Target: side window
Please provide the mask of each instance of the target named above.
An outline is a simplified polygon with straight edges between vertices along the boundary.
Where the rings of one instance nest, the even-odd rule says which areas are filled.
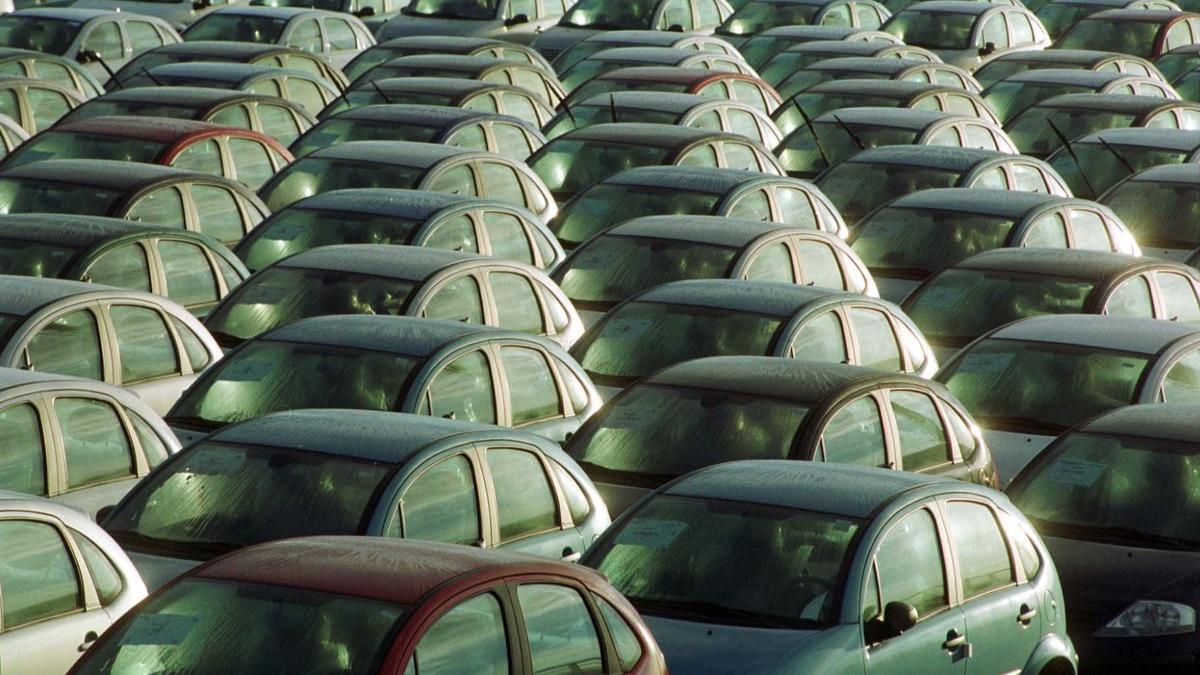
[[[991,509],[982,504],[970,502],[952,501],[947,504],[948,527],[958,555],[959,572],[964,598],[970,598],[1010,584],[1014,579],[1008,548],[1000,527]]]
[[[755,190],[743,196],[731,207],[726,215],[729,217],[753,220],[768,221],[772,220],[772,215],[769,200],[764,190]]]
[[[492,129],[495,140],[497,153],[519,161],[525,161],[535,149],[531,144],[530,138],[523,129],[513,124],[501,122],[493,122]]]
[[[961,147],[962,143],[957,130],[953,127],[946,127],[935,133],[925,141],[925,145],[957,147]]]
[[[210,363],[211,356],[201,340],[194,332],[179,319],[175,317],[170,318],[184,346],[189,361],[194,372],[199,373]]]
[[[507,12],[507,18],[511,18],[520,15],[524,15],[527,19],[532,20],[538,16],[535,0],[510,0],[509,6]]]
[[[118,597],[124,588],[124,584],[116,567],[100,548],[84,535],[74,530],[69,530],[83,557],[86,568],[96,588],[99,600],[102,606],[107,606]]]
[[[1165,272],[1157,272],[1156,276],[1163,301],[1166,319],[1188,322],[1200,321],[1200,301],[1197,297],[1196,287],[1191,279],[1181,274]]]
[[[722,143],[722,150],[724,155],[726,167],[739,170],[752,171],[758,171],[762,169],[756,154],[750,146],[739,143],[726,141]]]
[[[1200,403],[1200,352],[1193,352],[1181,358],[1168,372],[1163,383],[1163,398],[1166,402],[1187,403]]]
[[[831,247],[823,243],[802,240],[795,243],[800,265],[802,282],[823,288],[845,289],[845,283],[837,255]]]
[[[880,467],[886,464],[883,428],[878,405],[872,397],[865,396],[847,405],[839,411],[827,425],[822,435],[826,461],[831,462]]]
[[[1164,51],[1169,51],[1185,45],[1191,44],[1192,40],[1186,21],[1180,21],[1173,26],[1168,32],[1165,41]]]
[[[835,311],[827,311],[806,323],[799,331],[791,346],[793,358],[825,362],[840,363],[846,361],[847,357],[842,321]]]
[[[886,607],[889,602],[904,602],[916,608],[919,620],[948,605],[943,557],[935,523],[930,513],[923,509],[905,517],[902,521],[888,531],[876,552],[876,563],[881,591],[881,606]]]
[[[100,343],[95,316],[89,310],[77,310],[59,317],[42,327],[29,343],[27,349],[28,359],[33,370],[98,380],[103,378]]]
[[[859,349],[859,365],[872,368],[897,372],[902,370],[901,351],[891,324],[886,314],[878,310],[856,307],[850,309],[850,318]]]
[[[218,286],[207,257],[199,246],[181,241],[160,240],[157,245],[162,262],[167,285],[167,296],[186,307],[215,303],[218,299]]]
[[[482,181],[485,188],[486,196],[519,206],[526,206],[525,196],[521,186],[521,182],[516,173],[511,167],[491,161],[481,162]]]
[[[1041,569],[1042,563],[1040,554],[1022,525],[1010,514],[1001,512],[1001,519],[1004,523],[1011,542],[1017,554],[1024,571],[1027,580],[1034,580]]]
[[[819,228],[819,220],[812,203],[803,191],[795,188],[777,187],[775,191],[775,197],[779,214],[778,221],[789,225],[815,230]]]
[[[496,211],[485,211],[481,216],[491,249],[491,255],[495,257],[529,264],[533,264],[534,260],[529,240],[524,227],[520,220],[512,215]]]
[[[1007,190],[1009,186],[1004,170],[998,167],[986,172],[978,177],[969,187]]]
[[[1022,164],[1012,164],[1011,168],[1015,186],[1014,190],[1041,193],[1050,193],[1051,191],[1042,172],[1035,167]]]
[[[1029,228],[1022,243],[1024,247],[1043,248],[1066,248],[1068,243],[1064,219],[1060,214],[1052,214],[1043,217],[1034,222]]]
[[[117,305],[110,308],[110,314],[116,334],[121,363],[122,383],[127,384],[176,374],[180,371],[173,341],[161,314],[152,308],[123,305]]]
[[[68,487],[72,489],[133,476],[135,472],[131,445],[116,411],[108,404],[97,400],[77,398],[59,398],[54,403],[54,408],[62,435],[66,458]]]
[[[659,30],[683,31],[692,30],[693,24],[690,6],[687,0],[668,0],[662,7],[658,26]]]
[[[599,610],[600,614],[606,625],[615,645],[622,670],[627,671],[632,670],[642,655],[643,651],[640,642],[632,629],[617,610],[608,601],[593,593],[592,597]],[[699,0],[701,6],[709,0]]]
[[[483,324],[484,320],[481,295],[478,282],[472,276],[465,276],[454,280],[437,290],[426,303],[422,315],[428,318]]]
[[[916,471],[950,461],[949,445],[942,423],[933,400],[926,394],[910,391],[897,391],[889,392],[889,397],[898,430],[902,461],[902,468],[907,471]]]
[[[287,94],[284,98],[301,106],[309,112],[315,115],[321,111],[325,106],[326,101],[321,88],[314,83],[297,76],[289,76],[285,83]]]
[[[470,462],[461,454],[439,462],[425,471],[405,490],[400,502],[400,515],[403,521],[402,535],[406,538],[469,545],[481,541],[479,506],[476,486]],[[401,532],[388,532],[394,537]]]
[[[580,593],[570,587],[547,584],[523,584],[518,587],[518,595],[528,639],[533,675],[556,675],[560,673],[575,675],[600,675],[604,673],[600,642],[593,619]]]
[[[129,244],[112,250],[98,257],[83,275],[83,279],[90,282],[148,292],[151,290],[148,262],[143,247],[138,244]]]
[[[731,127],[732,132],[745,136],[759,142],[763,142],[762,132],[758,124],[758,120],[751,114],[744,110],[733,109],[727,112]]]
[[[261,132],[274,138],[284,145],[289,145],[299,137],[301,130],[292,111],[286,107],[279,105],[264,104],[260,103],[256,106]]]
[[[348,50],[357,50],[357,45],[356,37],[352,27],[348,21],[341,19],[327,16],[324,20],[331,49],[335,51]]]
[[[736,101],[745,103],[765,112],[770,112],[771,105],[768,102],[762,90],[757,86],[751,82],[743,80],[735,80],[730,83],[731,98]]]
[[[455,217],[436,226],[434,230],[428,234],[423,246],[438,249],[474,253],[478,252],[479,248],[474,226],[469,216],[463,215]]]
[[[171,165],[175,168],[214,175],[223,175],[223,170],[219,147],[217,141],[211,140],[195,143],[187,147],[175,157]]]
[[[1014,45],[1027,45],[1033,43],[1036,39],[1033,27],[1028,16],[1019,12],[1011,12],[1006,14],[1012,32]]]
[[[976,439],[967,422],[958,412],[948,405],[944,405],[950,423],[951,429],[959,448],[959,454],[964,461],[969,461],[975,454],[978,448]]]
[[[124,24],[132,50],[132,55],[136,56],[150,49],[161,46],[164,44],[161,36],[152,24],[142,21],[129,20]]]
[[[528,451],[508,449],[489,449],[486,454],[496,499],[499,530],[501,542],[553,529],[558,526],[556,499],[538,456]]]
[[[287,98],[286,94],[281,90],[282,80],[277,78],[259,79],[243,87],[245,90],[255,94],[266,96]]]
[[[236,178],[252,189],[256,189],[272,176],[275,171],[270,152],[264,145],[257,141],[239,138],[230,138],[227,142],[236,173]]]
[[[502,347],[501,357],[509,386],[511,405],[512,425],[516,426],[561,416],[561,405],[557,385],[545,355],[534,349],[515,347]]]
[[[168,187],[154,191],[142,198],[129,209],[125,217],[130,220],[152,224],[184,229],[185,225],[184,207],[182,197],[178,189],[174,187]]]
[[[4,587],[3,624],[7,630],[83,609],[83,598],[73,559],[59,531],[49,524],[18,520],[0,522],[0,541],[4,541],[5,555],[4,565],[0,565],[0,587]]]
[[[414,655],[415,664],[421,675],[472,675],[476,673],[487,673],[495,675],[507,675],[510,671],[507,638],[502,610],[497,598],[488,592],[458,604],[438,619],[421,638]],[[408,672],[417,672],[410,663]]]
[[[714,0],[695,0],[694,4],[697,14],[697,29],[703,29],[719,25],[722,21],[720,10]]]
[[[538,297],[531,281],[522,275],[503,272],[492,272],[488,276],[498,315],[496,324],[502,328],[535,334],[542,334],[546,332]]]
[[[692,120],[688,125],[692,128],[716,131],[720,131],[724,130],[719,113],[715,110],[711,110]]]
[[[106,62],[111,66],[124,59],[124,51],[119,29],[116,23],[111,21],[98,24],[87,34],[82,44],[82,49],[94,51]]]
[[[787,245],[783,243],[777,243],[759,251],[747,268],[745,275],[746,280],[786,283],[792,283],[796,282],[793,266],[791,252]]]
[[[831,26],[852,26],[852,21],[849,4],[843,4],[830,7],[820,21],[820,25]]]
[[[227,244],[237,243],[244,235],[244,223],[234,195],[227,189],[214,186],[193,184],[191,190],[197,215],[199,231]]]
[[[36,409],[31,404],[19,404],[0,410],[0,438],[4,439],[4,450],[0,455],[0,489],[38,495],[46,495],[45,462],[45,451],[41,426]]]
[[[443,143],[451,146],[479,150],[489,150],[487,143],[487,139],[481,123],[465,127],[457,131],[450,137],[446,139]]]
[[[1149,284],[1143,276],[1138,276],[1124,282],[1113,292],[1106,305],[1106,313],[1111,316],[1122,317],[1153,317],[1153,304]]]
[[[1113,245],[1109,238],[1107,229],[1104,222],[1097,213],[1089,210],[1073,209],[1070,211],[1071,227],[1074,238],[1074,248],[1080,249],[1104,251],[1113,251]]]
[[[469,167],[465,165],[459,165],[442,172],[431,179],[427,184],[419,189],[458,195],[475,196],[476,192],[474,177]]]
[[[530,97],[521,94],[517,92],[501,92],[500,99],[505,113],[539,126],[538,109]],[[490,97],[482,96],[471,101],[478,104],[470,109],[488,112],[495,112],[495,106]]]
[[[323,49],[323,41],[316,19],[305,19],[296,24],[286,39],[286,45],[313,53],[321,53]]]
[[[882,24],[883,19],[875,8],[869,5],[855,3],[855,14],[859,28],[871,30],[877,29]]]
[[[457,358],[437,374],[429,388],[431,416],[495,424],[496,420],[495,409],[495,397],[488,360],[480,351],[474,351]]]
[[[213,115],[209,120],[211,123],[245,129],[251,129],[250,115],[246,108],[241,104],[229,106],[221,109]],[[264,131],[264,133],[271,133]]]
[[[17,121],[21,120],[22,116],[21,112],[22,108],[17,93],[12,89],[4,89],[0,91],[0,114],[3,114]]]
[[[982,30],[982,42],[979,46],[984,47],[990,43],[997,49],[1002,49],[1009,46],[1009,40],[1003,15],[997,14],[986,20]]]
[[[66,97],[58,92],[31,87],[27,91],[31,113],[34,122],[35,130],[39,131],[51,126],[70,111],[71,106]]]
[[[965,147],[972,148],[978,148],[992,150],[1001,150],[994,135],[987,127],[977,124],[964,124],[962,128],[965,136]]]

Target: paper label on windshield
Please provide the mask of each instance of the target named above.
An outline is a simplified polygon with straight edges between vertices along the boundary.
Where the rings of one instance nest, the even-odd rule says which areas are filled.
[[[655,323],[650,319],[615,319],[605,326],[603,332],[603,337],[609,339],[638,339]]]
[[[997,373],[1005,371],[1009,366],[1015,355],[1010,353],[985,353],[981,354],[969,354],[958,371],[965,374],[976,373]]]
[[[122,640],[122,645],[176,645],[183,642],[196,624],[199,617],[179,614],[162,613],[138,615]]]
[[[1049,480],[1057,483],[1082,487],[1091,487],[1107,467],[1101,463],[1077,459],[1062,458],[1058,460],[1049,468],[1047,476]]]
[[[661,520],[654,520],[646,519],[632,522],[621,531],[617,539],[617,544],[622,544],[647,548],[664,549],[671,545],[681,532],[688,527],[684,522]]]
[[[250,358],[231,359],[219,375],[219,380],[237,382],[260,381],[275,369],[274,359],[249,357]]]
[[[222,475],[232,475],[237,473],[246,462],[245,455],[237,451],[213,448],[193,455],[197,461],[190,468],[205,474]]]

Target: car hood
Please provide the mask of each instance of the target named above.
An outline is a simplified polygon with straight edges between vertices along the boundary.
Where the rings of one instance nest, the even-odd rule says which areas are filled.
[[[1006,487],[1020,471],[1054,440],[1056,436],[1018,432],[984,429],[983,436],[992,454],[1000,480],[1000,488]]]
[[[463,19],[450,19],[401,15],[396,15],[380,28],[381,36],[385,39],[418,35],[482,36],[501,26],[501,21],[494,19],[477,20]]]
[[[797,669],[797,658],[821,632],[813,630],[768,629],[732,626],[686,621],[642,614],[664,653],[670,672],[692,675],[716,674],[727,675],[781,675],[803,671]]]

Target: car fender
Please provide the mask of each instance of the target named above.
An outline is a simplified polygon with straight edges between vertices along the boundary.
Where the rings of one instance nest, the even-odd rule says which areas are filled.
[[[1071,673],[1078,673],[1078,656],[1068,636],[1052,633],[1043,637],[1021,671],[1021,675],[1039,675],[1044,667],[1055,659],[1066,659],[1071,665]]]

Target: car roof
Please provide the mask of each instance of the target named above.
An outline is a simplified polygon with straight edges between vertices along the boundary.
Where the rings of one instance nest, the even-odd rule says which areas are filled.
[[[480,154],[480,151],[438,144],[401,141],[370,140],[340,143],[322,148],[311,153],[299,161],[311,158],[322,158],[339,159],[423,168],[428,168],[444,160],[465,155]]]
[[[701,83],[723,79],[739,79],[759,81],[752,76],[734,72],[707,70],[699,68],[671,66],[636,66],[613,70],[596,76],[596,80],[620,79],[638,81],[650,81],[693,86]]]
[[[1032,317],[1011,323],[992,332],[989,338],[1032,341],[1075,345],[1153,355],[1180,339],[1192,336],[1200,337],[1200,327],[1183,323],[1146,318],[1129,318],[1094,315],[1080,315],[1063,314]]]
[[[366,84],[353,85],[352,90],[373,90],[377,87],[386,92],[416,91],[447,96],[463,96],[481,91],[500,89],[513,89],[512,85],[493,83],[463,78],[441,77],[391,77],[378,79]]]
[[[485,48],[490,46],[521,47],[520,45],[492,38],[470,35],[447,35],[420,34],[394,37],[374,46],[386,48],[391,47],[412,47],[419,48],[461,50],[465,53],[478,48]],[[452,50],[445,53],[458,53]]]
[[[79,381],[80,379],[66,375],[38,372],[15,368],[0,367],[0,391],[30,384],[69,382]],[[105,385],[99,382],[86,381],[90,384]],[[0,490],[0,496],[6,491]]]
[[[804,94],[813,93],[851,93],[869,96],[892,97],[901,99],[929,91],[949,92],[971,94],[962,89],[940,84],[902,80],[864,79],[851,78],[824,81],[800,93]]]
[[[38,179],[95,186],[103,189],[121,192],[137,188],[142,185],[183,177],[202,177],[221,181],[220,177],[197,173],[160,165],[116,160],[74,159],[50,159],[17,166],[0,172],[0,177]]]
[[[867,517],[895,498],[898,494],[917,487],[950,480],[915,473],[822,462],[801,462],[785,460],[756,460],[731,462],[708,467],[692,472],[663,489],[664,494],[756,503],[839,515],[859,519]]]
[[[801,71],[848,71],[868,73],[895,73],[914,66],[941,66],[946,65],[922,60],[907,58],[884,58],[869,56],[851,56],[825,59],[806,65]]]
[[[416,317],[381,315],[335,315],[305,318],[272,330],[252,340],[279,341],[347,348],[390,353],[421,358],[427,358],[444,346],[456,340],[475,335],[513,335],[511,332],[489,326]]]
[[[616,46],[601,50],[588,56],[586,60],[591,61],[603,61],[607,60],[651,63],[675,63],[697,56],[705,56],[709,54],[695,50],[668,46],[633,45],[631,46]],[[711,56],[727,56],[713,52]]]
[[[121,136],[163,143],[173,143],[191,135],[211,132],[228,131],[234,133],[241,133],[245,131],[207,122],[187,119],[160,117],[136,116],[102,116],[69,121],[53,127],[53,132],[74,132]]]
[[[1055,96],[1037,103],[1031,108],[1065,108],[1083,110],[1090,110],[1145,115],[1161,110],[1182,107],[1189,107],[1200,110],[1200,105],[1185,101],[1140,95],[1095,93],[1073,93]]]
[[[322,15],[332,15],[337,13],[307,7],[252,5],[232,4],[221,7],[216,11],[209,14],[208,16],[229,14],[254,15],[280,19],[290,19],[297,16],[313,14]]]
[[[392,66],[399,67],[438,68],[473,73],[495,68],[510,67],[516,67],[544,72],[544,68],[530,62],[513,59],[505,59],[479,55],[434,53],[435,54],[418,54],[402,56],[391,59],[379,65],[383,67]]]
[[[643,382],[647,385],[658,385],[735,392],[811,404],[820,404],[839,391],[877,380],[892,382],[902,378],[926,385],[931,381],[907,375],[839,363],[829,363],[764,356],[717,356],[686,361],[669,366],[646,378]],[[834,291],[824,297],[851,294]]]
[[[981,252],[954,265],[953,269],[992,270],[1103,282],[1126,273],[1171,264],[1167,261],[1149,257],[1138,257],[1106,251],[1075,249],[1023,248],[1002,248]]]
[[[232,62],[228,61],[187,61],[161,64],[149,68],[145,73],[151,80],[155,77],[183,77],[225,82],[240,82],[259,75],[288,74],[297,74],[301,72],[294,69],[283,69],[273,64]],[[319,80],[318,76],[309,76]]]
[[[342,244],[308,249],[275,263],[275,267],[315,269],[352,274],[363,274],[394,279],[418,281],[423,280],[448,266],[464,261],[479,259],[480,256],[426,247],[402,246],[387,244]]]
[[[118,10],[92,9],[68,7],[33,7],[12,12],[9,16],[30,16],[80,22],[86,22],[96,18],[105,17],[116,17],[123,18],[126,14],[120,14]]]
[[[1116,52],[1111,52],[1096,50],[1072,49],[1056,49],[1041,50],[1022,50],[996,57],[995,62],[1004,62],[1009,61],[1034,63],[1045,62],[1063,63],[1077,65],[1091,65],[1109,59],[1118,58],[1140,60],[1139,58]]]
[[[476,111],[458,107],[414,104],[374,104],[352,108],[337,113],[326,119],[384,120],[388,122],[418,124],[425,126],[445,127],[473,120],[492,119],[505,116],[498,113]]]
[[[423,221],[443,209],[460,205],[477,204],[482,206],[512,208],[509,203],[465,195],[426,191],[389,188],[350,188],[321,193],[289,205],[277,213],[293,209],[342,211],[377,215],[417,221]]]
[[[816,299],[823,298],[836,290],[790,284],[727,279],[694,279],[671,282],[653,287],[631,298],[629,302],[640,302],[729,309],[784,318],[788,317],[798,312]]]
[[[1072,142],[1072,144],[1087,143],[1099,143],[1101,138],[1107,143],[1117,145],[1150,147],[1181,151],[1192,151],[1200,147],[1200,130],[1194,130],[1137,127],[1133,128],[1113,128],[1090,133]]]
[[[652,166],[646,166],[626,170],[605,179],[597,184],[635,185],[670,188],[694,192],[701,192],[713,194],[726,194],[745,184],[760,180],[783,181],[789,180],[773,175],[735,169],[710,167]]]
[[[211,55],[229,59],[237,59],[269,54],[284,53],[313,55],[296,48],[273,43],[265,43],[207,40],[198,40],[167,44],[139,54],[139,56],[149,53],[160,54],[203,55]]]
[[[1153,166],[1129,177],[1128,181],[1153,181],[1187,183],[1200,183],[1200,172],[1195,164],[1189,163],[1171,164]]]
[[[949,170],[959,172],[965,172],[984,162],[997,159],[1014,159],[1020,157],[986,149],[923,145],[901,146],[874,147],[857,153],[843,163],[866,162],[907,165]]]
[[[698,129],[673,125],[641,123],[608,123],[593,125],[573,130],[551,141],[550,145],[560,139],[643,145],[665,148],[678,148],[709,139],[732,138],[746,138],[732,133],[715,130]]]
[[[647,90],[648,91],[622,91],[597,94],[574,105],[579,106],[606,107],[611,105],[642,110],[651,110],[682,114],[703,105],[736,103],[727,100],[693,94]]]
[[[658,45],[672,45],[685,40],[693,39],[712,40],[718,36],[705,36],[690,34],[681,34],[669,31],[647,30],[612,30],[610,31],[597,31],[586,37],[581,41],[618,43],[631,42],[635,44]]]
[[[1167,10],[1135,9],[1110,9],[1089,15],[1079,21],[1096,20],[1108,20],[1164,23],[1180,17],[1194,17],[1199,16],[1190,12]]]
[[[228,101],[251,99],[274,98],[239,90],[235,90],[212,87],[182,86],[145,86],[119,89],[106,93],[94,100],[119,100],[150,101],[205,107]]]
[[[123,219],[98,216],[50,213],[21,213],[0,216],[0,238],[39,242],[86,249],[99,245],[106,241],[131,234],[168,234],[194,237],[195,233],[182,229],[143,223]]]
[[[607,230],[597,237],[618,236],[676,240],[736,248],[744,247],[760,237],[776,231],[795,229],[785,224],[773,222],[715,216],[687,215],[642,216],[625,221]]]
[[[978,15],[1002,6],[991,2],[979,2],[960,0],[928,0],[910,5],[901,11],[926,11],[935,12]]]
[[[67,298],[87,293],[116,290],[110,287],[80,281],[9,275],[0,275],[0,314],[27,316],[45,305]]]
[[[817,117],[814,121],[826,121],[836,123],[872,125],[912,130],[920,130],[942,120],[969,121],[983,121],[976,117],[935,110],[923,110],[910,108],[873,107],[851,107],[829,111]]]
[[[1044,68],[1020,71],[1010,75],[994,84],[1018,82],[1023,83],[1044,83],[1090,87],[1101,87],[1113,81],[1124,78],[1140,76],[1114,71],[1102,71],[1072,68]]]
[[[1192,445],[1200,445],[1200,425],[1196,424],[1196,406],[1192,404],[1155,403],[1129,406],[1118,408],[1078,425],[1072,432],[1088,432],[1127,435],[1175,441]]]
[[[902,196],[888,203],[888,207],[928,210],[950,211],[1007,217],[1019,220],[1024,214],[1050,203],[1068,203],[1075,200],[1044,193],[981,188],[971,188],[969,192],[961,188],[936,188],[916,191]]]

